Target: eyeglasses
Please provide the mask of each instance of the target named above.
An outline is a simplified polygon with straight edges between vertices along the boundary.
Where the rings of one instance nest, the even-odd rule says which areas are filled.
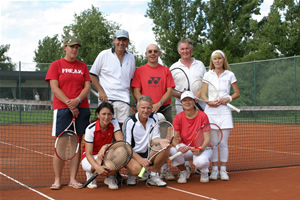
[[[153,53],[158,53],[158,50],[148,50],[148,52],[150,55],[153,51]]]

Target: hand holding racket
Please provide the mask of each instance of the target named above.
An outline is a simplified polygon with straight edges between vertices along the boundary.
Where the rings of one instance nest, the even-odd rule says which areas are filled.
[[[198,100],[209,103],[209,102],[213,102],[219,100],[220,98],[218,90],[212,83],[207,80],[203,79],[198,79],[194,81],[191,88],[193,93],[197,93],[201,88],[201,93],[200,97],[195,96]],[[225,105],[239,113],[240,111],[240,109],[236,108],[236,107],[229,103],[225,103]],[[202,87],[203,85],[203,81],[206,85],[207,83],[207,87]]]
[[[114,142],[108,146],[104,153],[102,161],[102,165],[106,167],[107,171],[111,172],[120,170],[122,168],[127,165],[131,158],[133,153],[133,150],[131,146],[127,142],[119,140]],[[98,176],[98,175],[97,171],[92,177],[83,184],[83,188],[84,188]]]
[[[80,144],[79,138],[76,132],[75,122],[75,118],[73,118],[71,122],[65,130],[56,138],[55,145],[55,152],[58,158],[65,161],[70,160],[75,157],[75,156],[78,152]],[[73,126],[74,131],[70,130],[69,129],[72,124]]]
[[[213,123],[210,123],[206,124],[197,129],[197,130],[194,134],[191,141],[190,142],[187,146],[188,148],[188,150],[196,150],[196,149],[200,150],[204,150],[208,147],[209,148],[214,148],[218,146],[222,140],[223,136],[223,135],[222,131],[219,126]],[[210,146],[209,141],[205,141],[205,133],[212,131],[210,130],[212,129],[216,129],[218,134],[219,142],[215,145],[213,147],[211,144]],[[184,153],[180,151],[179,151],[177,153],[170,157],[168,158],[171,160],[175,159],[175,158]],[[208,143],[206,143],[204,142],[208,142]]]
[[[148,136],[148,158],[147,158],[150,162],[157,155],[168,148],[172,142],[174,137],[174,133],[175,133],[173,125],[168,121],[164,120],[162,120],[158,122],[150,129]],[[141,178],[143,175],[146,169],[147,168],[143,167],[140,172],[138,176]],[[150,155],[153,154],[152,156]]]

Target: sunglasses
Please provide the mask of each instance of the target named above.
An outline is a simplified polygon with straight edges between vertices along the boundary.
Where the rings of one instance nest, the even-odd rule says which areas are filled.
[[[148,52],[150,55],[153,51],[153,53],[158,53],[158,50],[148,50]]]

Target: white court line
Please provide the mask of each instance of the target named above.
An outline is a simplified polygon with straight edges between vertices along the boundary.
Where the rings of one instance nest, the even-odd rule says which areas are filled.
[[[23,146],[20,146],[8,143],[0,141],[0,143],[11,146],[25,150],[32,151],[32,152],[47,156],[52,157],[53,157],[55,156],[47,154],[37,151],[22,147]]]
[[[168,186],[165,186],[170,189],[171,189],[185,193],[196,196],[201,197],[207,199],[214,200],[218,200],[210,197],[205,196],[190,192],[183,190]]]
[[[0,174],[13,181],[16,182],[16,183],[21,185],[21,186],[25,187],[30,190],[37,193],[42,196],[50,200],[56,200],[52,198],[34,189],[16,180],[12,178],[7,175],[2,173],[1,171]]]
[[[265,152],[271,152],[275,153],[284,154],[295,155],[300,156],[300,153],[286,152],[279,151],[269,150],[262,149],[252,148],[242,147],[232,146],[228,146],[231,148],[237,148],[242,149],[253,150]]]

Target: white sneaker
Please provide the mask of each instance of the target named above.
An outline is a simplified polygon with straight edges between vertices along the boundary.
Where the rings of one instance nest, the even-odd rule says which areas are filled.
[[[168,170],[170,169],[164,169],[161,173],[160,177],[163,179],[167,180],[168,181],[176,179],[175,178],[173,174]]]
[[[201,175],[200,182],[205,183],[209,182],[209,178],[208,173],[201,173]]]
[[[228,181],[229,179],[229,177],[227,173],[229,173],[225,170],[221,170],[220,172],[220,176],[221,180]]]
[[[136,176],[131,176],[133,175],[128,174],[127,183],[128,186],[135,186],[136,184]]]
[[[163,180],[162,181],[158,173],[157,172],[155,176],[151,176],[150,174],[148,181],[147,179],[147,183],[150,185],[154,185],[159,187],[163,187],[167,186],[167,182],[166,184]]]
[[[187,172],[186,179],[190,179],[189,178],[191,174],[191,166],[190,165],[186,165],[186,170]]]
[[[217,180],[219,176],[219,171],[217,170],[212,170],[210,175],[210,179],[215,180]]]
[[[147,181],[150,174],[149,170],[147,168],[142,177],[142,178],[139,179],[142,181]]]
[[[179,177],[177,181],[179,183],[187,183],[187,171],[186,170],[184,171],[180,171],[179,176],[178,174]]]
[[[116,176],[109,176],[105,178],[104,183],[109,186],[107,187],[110,189],[118,189],[117,181],[115,177]]]
[[[93,189],[97,188],[97,179],[96,178],[86,186],[89,187],[87,188]],[[93,176],[93,173],[91,172],[86,172],[87,181],[88,180]]]

